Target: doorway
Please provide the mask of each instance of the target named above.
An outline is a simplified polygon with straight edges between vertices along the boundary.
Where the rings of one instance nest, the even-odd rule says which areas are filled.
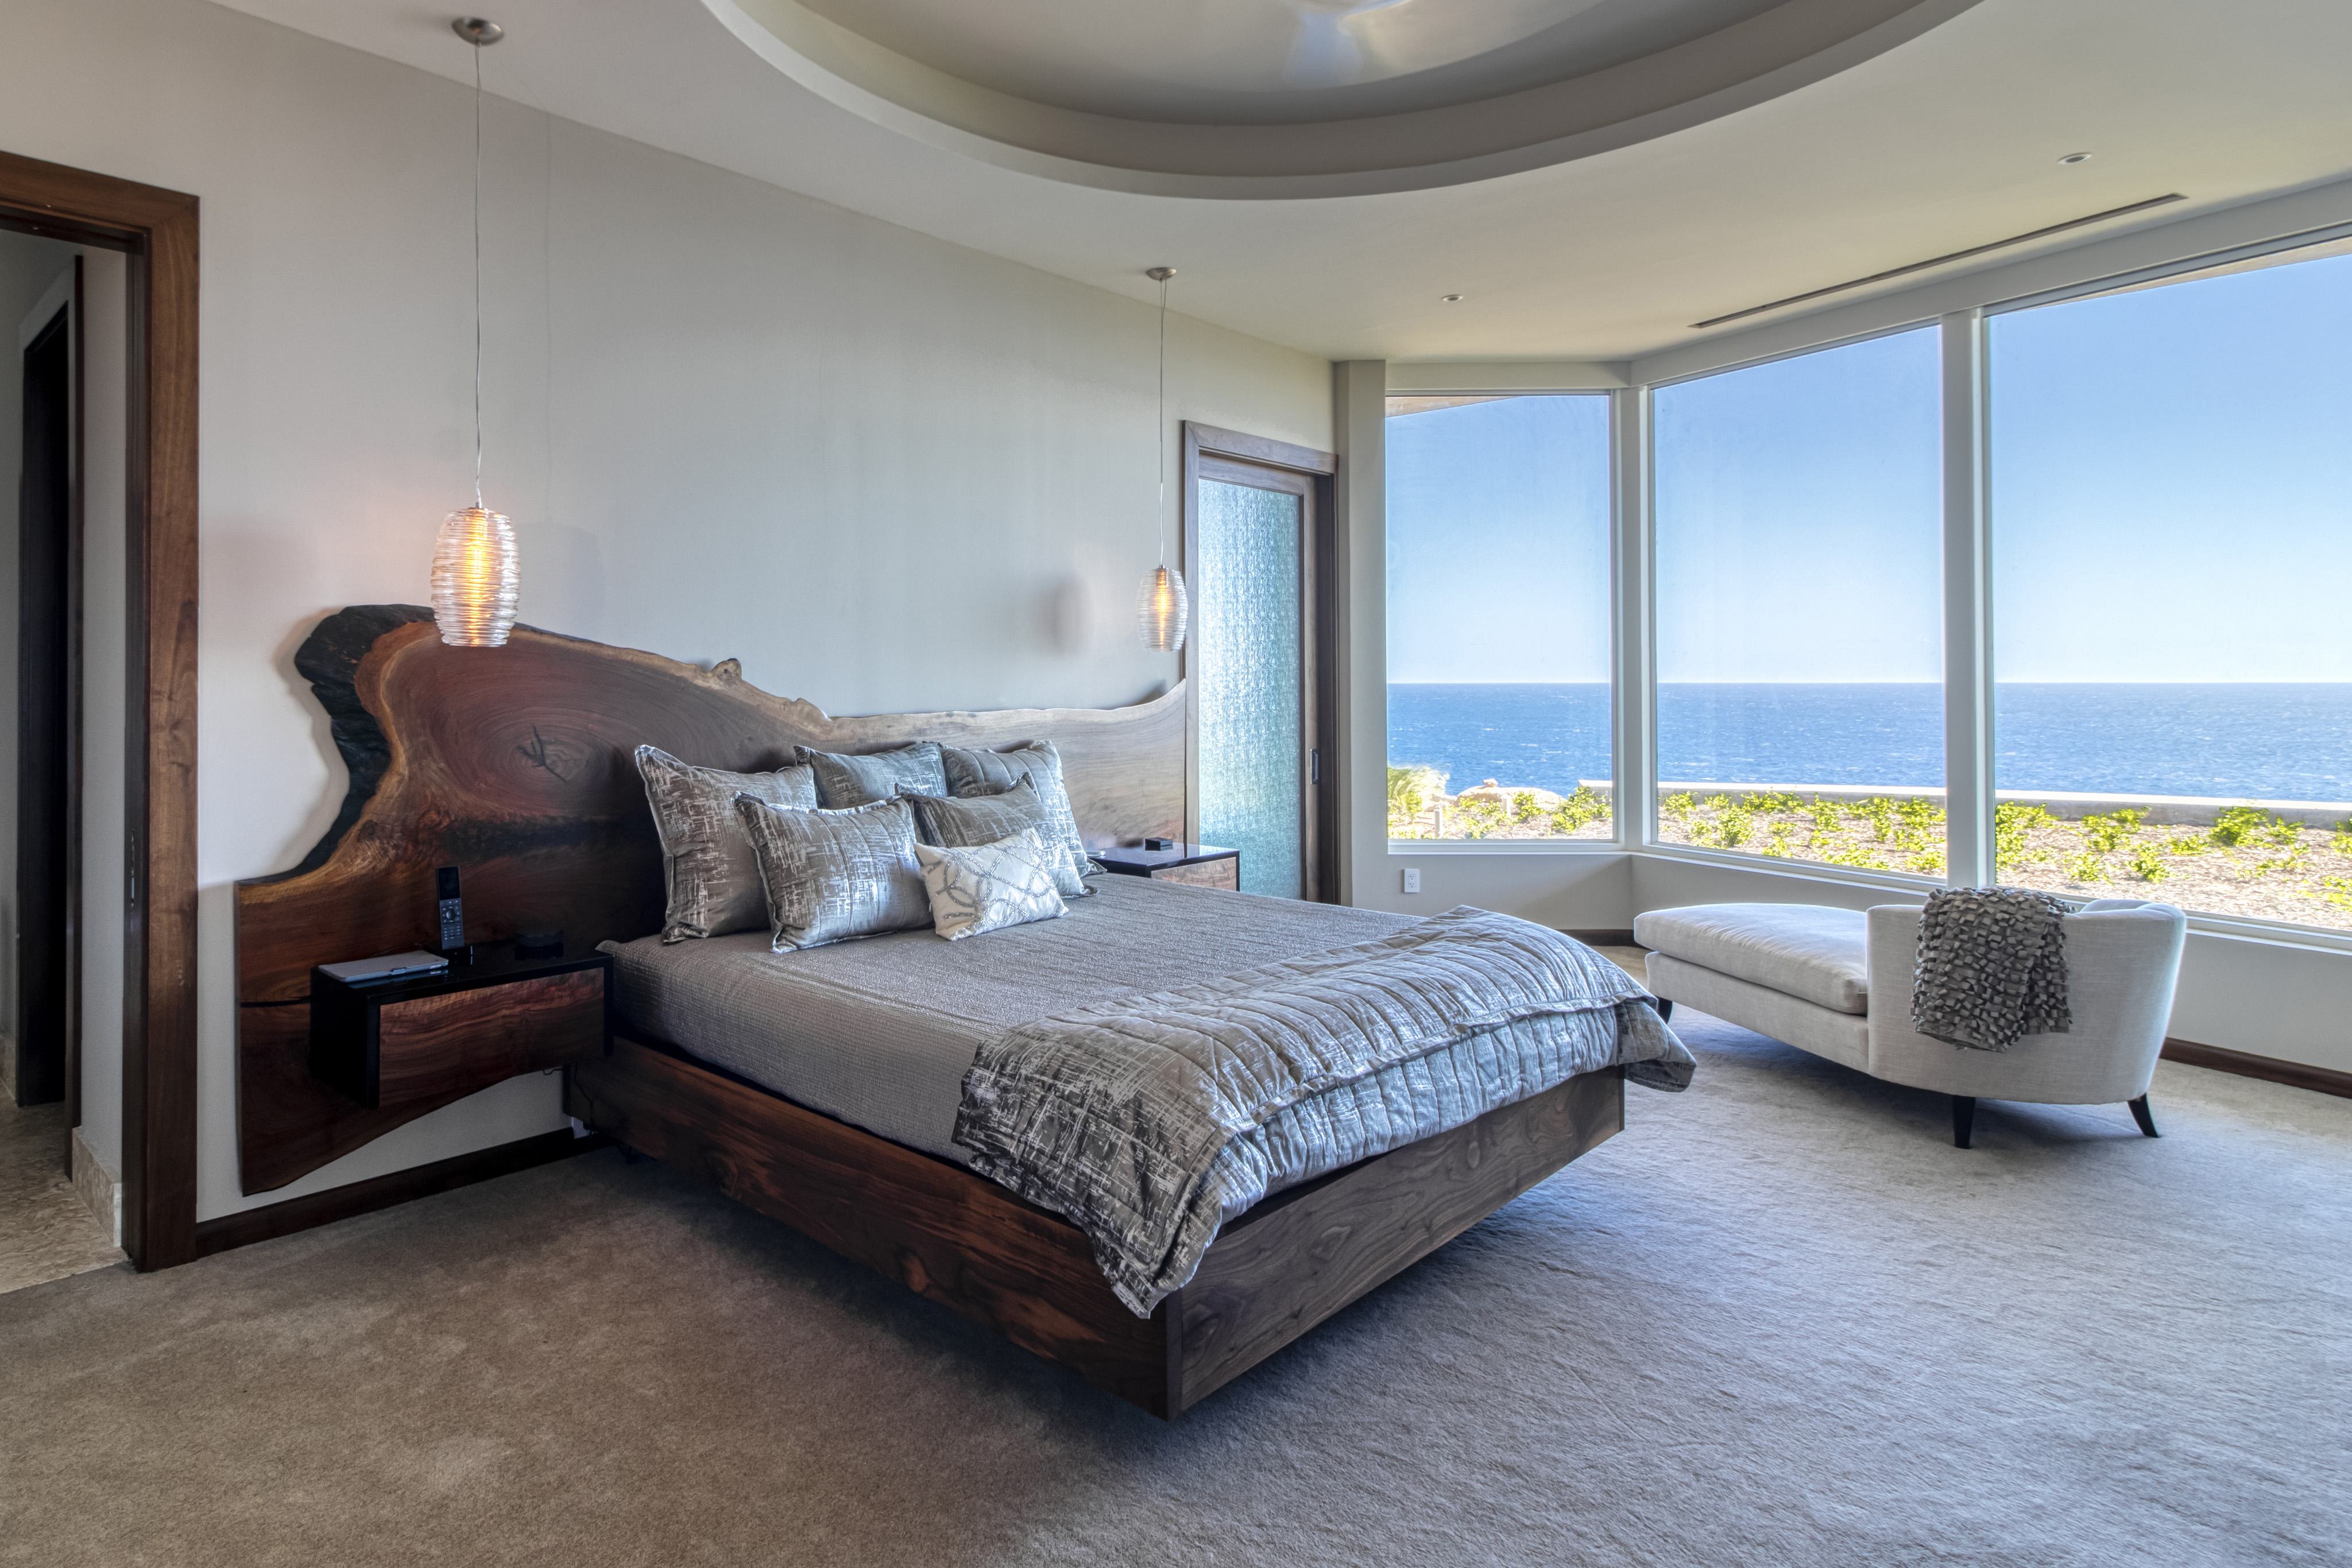
[[[15,854],[16,985],[9,1030],[14,1051],[15,1102],[21,1106],[68,1101],[77,1084],[79,784],[79,530],[78,527],[73,301],[40,304],[22,334],[17,539]]]
[[[1191,839],[1238,851],[1242,891],[1310,901],[1336,902],[1338,775],[1333,680],[1336,569],[1330,486],[1337,462],[1330,454],[1188,422],[1184,427],[1184,570],[1192,601],[1192,627],[1183,653],[1191,724]]]

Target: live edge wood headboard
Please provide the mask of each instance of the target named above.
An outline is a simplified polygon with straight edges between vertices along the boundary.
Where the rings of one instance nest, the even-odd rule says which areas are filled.
[[[469,935],[477,941],[504,938],[521,927],[561,926],[570,951],[657,930],[665,902],[662,861],[631,753],[647,742],[695,764],[751,772],[789,763],[795,743],[843,753],[877,750],[919,738],[992,749],[1039,737],[1056,744],[1081,832],[1097,845],[1181,834],[1184,813],[1184,690],[1120,710],[1039,709],[831,717],[807,702],[776,697],[745,684],[733,659],[712,669],[519,626],[501,650],[446,647],[422,606],[350,607],[321,622],[294,660],[324,706],[349,771],[349,792],[327,834],[292,871],[236,884],[240,1172],[245,1193],[278,1188],[448,1101],[365,1110],[312,1077],[307,1064],[309,972],[317,964],[434,946],[433,870],[460,866]]]

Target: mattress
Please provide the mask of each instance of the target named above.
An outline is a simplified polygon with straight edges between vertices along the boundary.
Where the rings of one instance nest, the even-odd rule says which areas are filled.
[[[1089,879],[1097,896],[1073,901],[1069,915],[950,943],[928,930],[902,932],[785,954],[772,953],[764,932],[662,945],[656,936],[603,946],[614,956],[618,1011],[632,1031],[668,1043],[804,1105],[926,1153],[961,1162],[968,1157],[951,1142],[965,1074],[982,1040],[1012,1026],[1125,995],[1194,984],[1267,963],[1383,936],[1414,924],[1413,917],[1108,874]]]

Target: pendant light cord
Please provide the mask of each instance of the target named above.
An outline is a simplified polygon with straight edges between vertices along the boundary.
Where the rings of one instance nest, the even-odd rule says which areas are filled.
[[[483,509],[482,474],[483,436],[482,406],[481,215],[482,131],[481,126],[482,71],[480,44],[474,47],[475,74],[473,205],[474,329],[474,419],[476,441],[475,509]]]
[[[1165,376],[1168,277],[1158,279],[1160,296],[1158,392],[1158,416],[1156,423],[1159,444],[1158,492],[1159,565],[1165,567],[1165,465],[1166,445],[1165,411]]]

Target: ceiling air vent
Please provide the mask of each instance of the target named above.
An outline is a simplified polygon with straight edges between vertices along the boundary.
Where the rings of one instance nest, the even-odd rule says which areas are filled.
[[[1936,267],[2097,223],[2182,201],[2183,193],[2169,193],[1917,262],[1717,317],[1691,324],[1694,330],[1706,329]]]

